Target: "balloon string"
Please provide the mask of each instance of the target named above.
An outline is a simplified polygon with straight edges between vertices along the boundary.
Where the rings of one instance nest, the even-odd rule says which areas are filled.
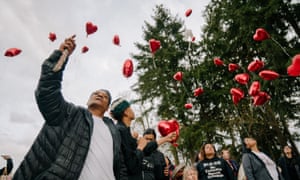
[[[271,36],[271,40],[275,42],[283,51],[290,59],[291,57],[283,46],[277,41],[273,38]]]
[[[186,87],[183,81],[181,82],[184,90],[188,97],[188,95],[189,95]]]
[[[153,63],[154,68],[156,68],[155,60],[154,57],[154,53],[152,53],[152,57]]]
[[[241,115],[241,114],[236,105],[234,107],[236,110],[238,114],[238,116],[241,122],[240,125],[242,126],[238,127],[240,130],[241,131],[244,129],[247,135],[249,135],[248,129],[245,125],[245,123]]]

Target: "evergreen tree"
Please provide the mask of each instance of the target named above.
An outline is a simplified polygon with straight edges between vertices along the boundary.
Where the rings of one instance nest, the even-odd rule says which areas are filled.
[[[259,81],[262,85],[261,89],[266,92],[271,96],[271,100],[263,106],[256,107],[251,105],[251,100],[245,98],[235,107],[231,106],[230,111],[222,109],[229,124],[233,118],[233,124],[237,125],[239,133],[242,136],[253,133],[259,135],[262,148],[276,159],[280,154],[280,149],[285,143],[289,142],[294,145],[294,141],[288,129],[288,123],[296,118],[299,107],[299,102],[293,101],[292,98],[299,90],[299,79],[288,77],[286,72],[287,66],[291,61],[291,56],[300,52],[299,45],[299,16],[296,18],[299,8],[299,4],[293,4],[289,1],[276,0],[262,1],[257,0],[245,1],[232,0],[222,1],[215,0],[208,6],[206,11],[207,25],[204,29],[203,41],[204,41],[203,51],[206,54],[205,61],[211,61],[215,55],[221,57],[227,64],[232,63],[238,63],[242,68],[235,73],[249,73],[251,78],[250,83],[255,80]],[[258,58],[264,61],[265,65],[264,69],[269,69],[275,71],[281,75],[279,79],[268,81],[263,80],[258,76],[258,72],[255,73],[247,71],[247,66],[254,58]],[[223,71],[214,78],[222,77],[225,89],[229,91],[230,87],[239,86],[247,95],[249,84],[245,86],[230,83],[226,84],[234,76]],[[271,35],[271,39],[259,42],[253,40],[253,36],[257,28],[264,28]],[[230,127],[225,130],[231,132]],[[288,34],[291,38],[287,38]],[[224,111],[230,112],[229,114]]]
[[[149,119],[148,113],[155,111],[157,115],[156,120],[165,119],[177,119],[181,125],[181,130],[178,149],[173,148],[174,155],[178,158],[178,150],[187,162],[191,160],[204,142],[210,142],[215,144],[228,145],[228,139],[235,152],[240,154],[241,138],[247,135],[255,133],[259,137],[258,141],[262,148],[275,159],[280,155],[281,147],[288,142],[295,146],[294,140],[297,135],[290,132],[288,126],[291,121],[299,124],[298,116],[299,102],[294,98],[299,93],[300,83],[298,78],[287,76],[286,71],[287,67],[291,62],[291,57],[300,52],[299,39],[299,4],[293,4],[289,1],[274,0],[266,1],[253,0],[249,1],[225,0],[213,0],[207,8],[205,12],[207,24],[203,30],[202,40],[198,43],[185,38],[184,34],[185,30],[183,21],[176,16],[172,16],[170,12],[161,5],[156,6],[153,17],[154,25],[146,22],[144,28],[144,43],[135,43],[140,52],[132,56],[137,60],[136,72],[138,76],[138,83],[133,86],[133,90],[138,94],[137,102],[141,103],[146,108],[141,119]],[[264,69],[274,70],[281,75],[278,79],[270,81],[263,80],[256,72],[248,72],[247,66],[255,57],[263,60],[265,64]],[[248,89],[252,81],[259,81],[261,85],[261,90],[266,92],[270,95],[271,99],[263,105],[254,106],[251,98],[248,94]],[[234,87],[244,90],[245,96],[238,104],[234,105],[229,91]],[[253,40],[253,36],[257,28],[265,28],[272,38],[259,42]],[[242,85],[233,80],[237,73],[248,73],[251,77],[247,85]],[[160,40],[161,48],[154,53],[149,50],[149,39]],[[230,62],[240,65],[240,69],[230,73],[227,66]],[[216,66],[213,62],[214,57],[218,57],[224,61],[225,66]],[[173,75],[180,71],[184,73],[181,81],[174,80]],[[200,96],[194,96],[193,91],[197,88],[201,88],[205,91]],[[183,107],[187,103],[193,104],[193,109],[187,109]]]

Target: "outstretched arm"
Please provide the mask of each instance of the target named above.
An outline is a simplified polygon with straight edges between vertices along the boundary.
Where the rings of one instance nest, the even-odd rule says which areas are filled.
[[[35,93],[36,100],[40,111],[48,124],[53,125],[58,124],[62,118],[66,116],[68,104],[64,99],[61,92],[61,84],[63,72],[66,62],[64,62],[62,68],[57,71],[53,71],[53,69],[59,60],[62,55],[63,51],[68,51],[68,57],[72,53],[76,46],[75,42],[74,35],[69,38],[65,39],[65,41],[60,45],[59,50],[54,51],[54,53],[47,59],[46,59],[42,65],[42,70],[39,81],[38,86]]]

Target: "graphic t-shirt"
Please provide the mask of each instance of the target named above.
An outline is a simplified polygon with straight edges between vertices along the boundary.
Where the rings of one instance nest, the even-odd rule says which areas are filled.
[[[228,173],[228,171],[230,171],[229,167],[224,160],[217,157],[215,157],[211,159],[205,159],[198,163],[197,168],[199,176],[199,179],[204,180],[229,180],[231,176]]]

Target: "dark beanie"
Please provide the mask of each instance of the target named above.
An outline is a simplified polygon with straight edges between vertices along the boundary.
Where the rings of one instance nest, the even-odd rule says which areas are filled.
[[[119,98],[115,100],[114,100],[111,105],[110,112],[114,119],[119,120],[117,121],[121,121],[125,110],[130,106],[130,103],[124,99],[123,98]]]

